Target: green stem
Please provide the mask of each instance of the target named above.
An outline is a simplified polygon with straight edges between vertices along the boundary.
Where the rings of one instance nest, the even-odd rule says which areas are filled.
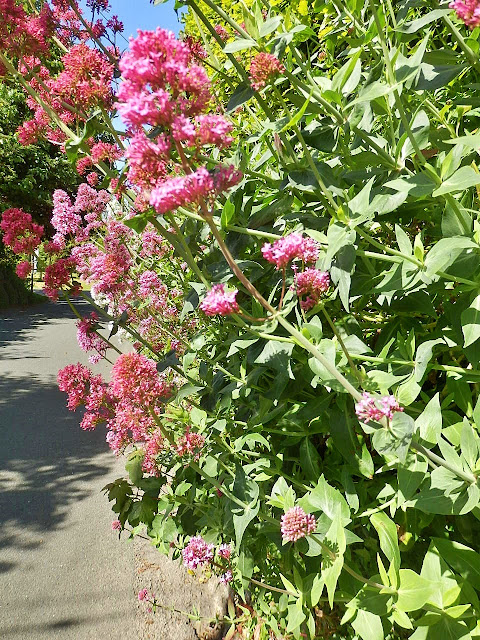
[[[297,343],[311,353],[345,389],[349,393],[358,401],[361,399],[361,394],[353,386],[320,352],[308,339],[282,316],[276,314],[276,310],[263,297],[243,273],[236,263],[228,248],[222,238],[212,218],[208,217],[206,220],[227,262],[239,281],[243,284],[247,291],[271,314],[276,316],[279,322],[295,339]]]
[[[475,484],[477,481],[476,477],[470,473],[466,473],[462,470],[451,464],[446,460],[440,457],[415,441],[412,441],[410,447],[418,452],[435,464],[445,468],[469,484]]]
[[[341,336],[338,332],[332,319],[326,309],[324,304],[322,307],[322,311],[328,323],[340,345],[341,348],[346,357],[349,364],[352,372],[355,376],[359,384],[362,385],[362,378],[361,374],[358,369],[354,363],[350,354],[344,343],[344,342]]]

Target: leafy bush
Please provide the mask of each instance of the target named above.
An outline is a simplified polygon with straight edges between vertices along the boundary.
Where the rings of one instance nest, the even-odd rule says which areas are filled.
[[[127,475],[106,487],[115,515],[114,530],[145,531],[160,551],[182,559],[187,568],[221,576],[238,593],[237,619],[231,611],[229,638],[239,623],[256,638],[435,639],[463,640],[480,636],[479,486],[480,283],[478,201],[478,27],[469,32],[447,6],[349,0],[322,5],[324,29],[303,24],[287,3],[271,7],[255,2],[243,11],[243,27],[210,0],[201,1],[237,34],[224,46],[206,14],[189,5],[204,20],[205,49],[214,38],[226,61],[212,76],[211,101],[231,119],[207,112],[208,83],[190,51],[163,32],[140,35],[119,65],[123,76],[116,103],[132,129],[125,168],[116,172],[117,149],[109,152],[110,166],[95,161],[92,137],[108,126],[112,103],[87,83],[96,112],[87,119],[72,88],[71,108],[78,108],[75,132],[59,117],[53,118],[72,161],[87,159],[122,203],[115,205],[107,192],[82,185],[73,204],[64,192],[56,192],[53,224],[64,241],[52,249],[56,259],[45,278],[50,297],[79,291],[76,270],[91,286],[97,315],[80,321],[79,343],[98,360],[113,343],[99,341],[98,316],[110,320],[113,334],[131,337],[135,351],[117,357],[109,384],[79,364],[59,372],[59,387],[69,394],[69,407],[87,406],[81,427],[90,429],[105,421],[112,450],[127,453]],[[52,87],[65,99],[64,78]],[[149,55],[167,49],[170,56]],[[154,599],[142,589],[140,599]]]

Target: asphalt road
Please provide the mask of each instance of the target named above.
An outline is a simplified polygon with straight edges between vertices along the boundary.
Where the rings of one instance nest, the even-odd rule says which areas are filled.
[[[136,587],[133,545],[118,541],[118,536],[111,531],[112,512],[101,489],[108,482],[123,475],[123,464],[111,454],[105,441],[105,431],[84,432],[79,429],[81,414],[68,412],[65,405],[65,395],[58,390],[56,383],[57,370],[72,362],[87,362],[86,356],[77,347],[74,317],[65,303],[45,304],[0,315],[0,638],[7,640],[55,639],[64,640],[119,640],[137,638],[143,634],[137,627]]]

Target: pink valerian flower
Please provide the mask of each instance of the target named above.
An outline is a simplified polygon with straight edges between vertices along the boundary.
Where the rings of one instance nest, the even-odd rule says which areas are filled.
[[[92,312],[89,318],[85,317],[76,323],[77,329],[77,340],[81,349],[86,352],[93,351],[94,353],[89,357],[89,361],[93,364],[95,364],[105,357],[108,346],[105,340],[96,333],[99,317],[95,312]]]
[[[151,405],[170,396],[172,392],[172,386],[168,383],[158,374],[155,362],[138,353],[121,354],[112,368],[111,379],[111,390],[114,396],[120,399],[128,400],[136,404],[147,406]]]
[[[111,526],[112,530],[115,531],[121,531],[122,529],[122,525],[121,521],[117,519],[117,520],[112,521]]]
[[[231,570],[228,570],[220,576],[220,582],[223,584],[229,584],[233,579],[233,575]]]
[[[48,52],[48,40],[53,34],[53,23],[51,10],[46,4],[38,15],[34,13],[28,14],[20,2],[16,0],[0,0],[0,14],[2,18],[0,25],[0,42],[2,42],[2,49],[12,57],[35,54],[44,54]]]
[[[106,161],[113,162],[120,159],[122,157],[123,153],[119,147],[115,144],[108,143],[100,141],[95,143],[92,147],[90,151],[90,156],[93,163],[95,164]]]
[[[392,419],[395,412],[400,412],[404,411],[404,408],[400,406],[394,396],[384,396],[379,399],[376,399],[366,392],[362,393],[362,398],[355,406],[356,415],[359,419],[365,421],[370,421],[370,420],[378,422],[382,420],[383,418]]]
[[[225,42],[228,40],[229,36],[228,31],[222,25],[218,24],[213,28],[222,41]]]
[[[285,72],[285,67],[274,55],[262,52],[256,55],[252,60],[249,72],[252,87],[256,90],[259,90],[266,86],[266,84],[272,81],[276,76]]]
[[[156,458],[163,447],[163,438],[161,433],[158,430],[148,438],[145,447],[145,453],[142,465],[142,470],[145,472],[155,476],[161,476],[161,471],[157,465]]]
[[[196,536],[191,539],[186,547],[182,550],[183,562],[188,569],[195,570],[198,566],[211,563],[214,555],[214,544],[207,544],[201,536]]]
[[[160,179],[164,179],[167,175],[167,163],[169,159],[170,151],[170,143],[164,134],[157,137],[156,141],[150,140],[142,130],[138,132],[131,138],[129,147],[126,152],[126,156],[129,161],[128,177],[131,182],[141,187],[148,188],[156,185]]]
[[[31,264],[29,261],[23,261],[19,263],[18,263],[15,270],[18,277],[22,279],[26,279],[31,272],[32,269]]]
[[[51,222],[57,232],[61,233],[63,235],[74,234],[79,230],[82,220],[81,216],[75,212],[71,199],[65,191],[58,189],[53,192],[53,208]]]
[[[182,115],[176,117],[172,123],[172,137],[179,142],[183,142],[190,146],[199,147],[205,145],[212,144],[222,148],[228,146],[232,143],[233,139],[229,134],[232,130],[233,126],[224,116],[211,114],[198,115],[192,120],[191,120]]]
[[[453,0],[448,7],[456,11],[457,17],[461,20],[472,30],[480,25],[480,0]]]
[[[94,187],[98,185],[99,181],[99,175],[95,172],[90,172],[86,177],[89,186]]]
[[[229,544],[222,543],[219,547],[217,551],[218,555],[222,558],[228,560],[230,559],[231,555],[231,548]]]
[[[44,279],[44,292],[51,300],[56,302],[58,300],[59,292],[66,285],[70,283],[73,271],[76,263],[73,257],[67,258],[60,258],[46,268]],[[78,284],[71,293],[78,294]]]
[[[183,457],[186,455],[191,455],[196,462],[200,458],[205,442],[205,436],[197,433],[190,433],[190,426],[188,426],[186,430],[185,435],[181,437],[177,445],[177,453],[179,457]]]
[[[138,600],[141,601],[145,601],[154,600],[155,596],[151,593],[147,590],[149,589],[144,588],[138,592]]]
[[[130,50],[121,58],[120,67],[124,80],[120,86],[118,94],[120,112],[127,123],[136,127],[144,125],[159,125],[168,126],[175,115],[183,114],[189,117],[200,113],[205,109],[211,98],[210,89],[210,82],[204,69],[195,64],[191,64],[191,50],[187,43],[179,41],[173,33],[157,28],[156,31],[138,31],[138,37],[130,39]]]
[[[107,28],[111,30],[114,34],[123,32],[124,30],[124,26],[123,22],[120,21],[117,15],[113,15],[107,22],[106,24]]]
[[[274,242],[273,244],[265,243],[262,248],[262,256],[269,262],[275,265],[278,270],[283,269],[292,261],[296,259],[300,259],[306,264],[314,263],[318,259],[319,251],[319,246],[317,242],[309,237],[304,237],[299,233],[292,233]]]
[[[238,313],[240,309],[236,300],[236,296],[239,291],[235,289],[232,291],[225,291],[225,285],[221,283],[212,286],[199,306],[202,311],[208,316],[213,316],[217,315],[226,316],[234,313]]]
[[[199,203],[208,199],[215,189],[215,184],[213,179],[208,170],[201,166],[195,171],[185,176],[181,176],[170,178],[158,184],[152,191],[150,197],[150,203],[159,214],[164,214],[191,203]]]
[[[30,214],[18,208],[12,208],[4,211],[1,217],[0,228],[3,232],[3,243],[11,248],[15,254],[31,254],[40,244],[44,229],[43,226],[34,223]]]
[[[193,37],[189,35],[189,36],[184,37],[183,42],[188,45],[191,53],[192,61],[196,58],[205,59],[209,56],[203,47],[200,40]]]
[[[307,296],[306,299],[300,301],[301,306],[304,311],[307,311],[317,304],[317,303],[320,298],[328,289],[330,285],[330,278],[328,272],[323,272],[313,268],[309,268],[302,272],[296,274],[294,280],[297,297]]]
[[[304,510],[301,507],[298,506],[291,508],[282,516],[281,523],[281,531],[284,543],[287,542],[295,542],[299,539],[308,535],[314,532],[316,527],[316,522],[315,517],[311,514],[306,514]]]
[[[97,105],[109,108],[113,100],[112,84],[114,67],[108,60],[105,55],[83,43],[74,46],[61,58],[64,68],[54,82],[54,89],[60,98],[64,98],[71,103],[80,106],[83,111]]]
[[[90,386],[93,376],[92,372],[86,367],[79,363],[77,364],[68,365],[58,372],[57,380],[60,391],[68,393],[68,409],[73,411],[86,402]]]

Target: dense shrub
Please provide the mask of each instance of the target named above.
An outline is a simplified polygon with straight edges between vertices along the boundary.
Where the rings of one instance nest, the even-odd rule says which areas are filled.
[[[230,584],[237,594],[237,610],[229,613],[229,638],[239,629],[255,638],[470,639],[479,635],[480,407],[478,400],[480,345],[478,187],[478,45],[477,3],[454,2],[454,7],[388,1],[314,3],[308,25],[301,21],[305,5],[253,3],[242,9],[243,26],[210,0],[202,0],[195,28],[182,43],[163,30],[138,33],[117,67],[116,52],[75,44],[92,34],[92,25],[60,13],[57,31],[69,47],[58,75],[42,68],[49,93],[40,85],[32,119],[22,126],[21,135],[44,135],[64,144],[69,158],[87,178],[75,196],[57,189],[52,219],[56,234],[45,250],[53,257],[46,273],[46,292],[52,299],[82,292],[78,276],[91,287],[96,314],[79,320],[78,342],[94,362],[117,351],[109,383],[83,365],[70,365],[59,373],[59,387],[68,394],[68,408],[86,407],[81,426],[86,430],[105,426],[112,451],[127,454],[127,476],[105,487],[116,515],[112,529],[134,536],[145,531],[160,551],[181,559],[189,569]],[[18,35],[0,62],[29,91],[33,86],[11,61],[24,44]],[[28,218],[16,211],[12,222],[27,220],[15,241],[28,245],[32,235]],[[130,129],[122,141],[110,120],[117,108]],[[236,36],[224,42],[215,29],[215,12]],[[132,341],[134,351],[122,355],[111,339],[117,334]],[[45,58],[51,33],[46,25],[36,46]],[[15,34],[30,33],[32,21],[19,15]],[[99,333],[100,317],[112,322],[109,341]],[[222,52],[221,67],[209,47],[213,38]],[[138,598],[163,605],[162,601],[142,589]],[[197,37],[204,36],[207,56],[198,49]]]

